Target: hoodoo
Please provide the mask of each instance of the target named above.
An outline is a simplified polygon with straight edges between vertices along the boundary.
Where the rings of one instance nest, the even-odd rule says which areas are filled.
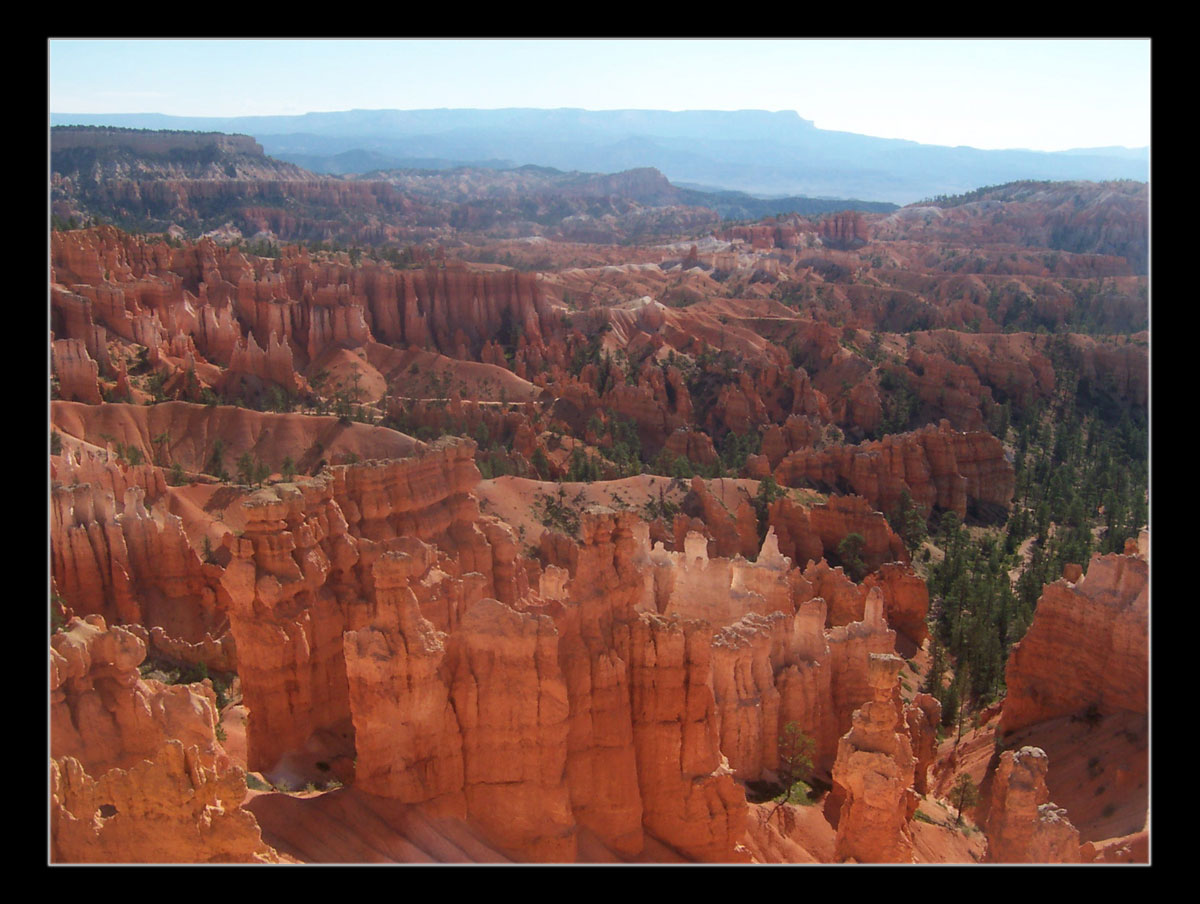
[[[764,218],[758,200],[681,188],[648,167],[621,174],[563,173],[543,167],[382,170],[369,176],[319,176],[269,157],[249,135],[72,128],[53,135],[50,333],[50,860],[55,863],[333,862],[704,863],[1126,862],[1148,860],[1148,330],[1144,185],[1014,183],[915,205],[782,206]]]

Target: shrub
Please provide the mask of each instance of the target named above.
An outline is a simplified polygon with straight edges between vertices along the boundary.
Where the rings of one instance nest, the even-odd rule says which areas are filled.
[[[229,481],[229,476],[224,468],[223,459],[225,448],[224,441],[219,438],[213,441],[212,452],[206,472],[211,475],[222,481]]]
[[[860,582],[867,573],[867,568],[861,557],[862,550],[865,544],[865,540],[862,535],[855,531],[846,535],[839,543],[837,547],[837,554],[841,563],[855,582]]]
[[[979,795],[978,788],[969,774],[963,773],[958,776],[950,793],[950,799],[955,805],[958,811],[955,823],[957,829],[961,823],[963,810],[970,808],[979,803]]]
[[[779,738],[779,766],[778,773],[784,789],[778,802],[809,804],[808,795],[810,789],[807,783],[811,777],[814,766],[813,759],[815,748],[815,740],[803,732],[796,722],[788,722]]]

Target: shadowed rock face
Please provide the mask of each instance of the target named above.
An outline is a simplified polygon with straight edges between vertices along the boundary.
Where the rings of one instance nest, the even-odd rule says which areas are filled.
[[[988,840],[988,861],[1002,863],[1076,863],[1080,861],[1079,832],[1071,825],[1065,811],[1051,803],[1045,779],[1049,767],[1045,753],[1038,748],[1026,746],[1017,751],[1006,751],[1001,755],[999,767],[993,780],[992,797],[986,828]]]

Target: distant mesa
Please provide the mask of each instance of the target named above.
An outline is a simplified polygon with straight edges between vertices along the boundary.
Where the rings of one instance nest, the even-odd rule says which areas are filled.
[[[178,117],[159,114],[51,114],[51,123],[230,132],[254,136],[269,155],[317,170],[340,174],[414,165],[411,160],[454,161],[477,166],[500,159],[561,169],[611,173],[645,165],[656,168],[675,184],[687,182],[773,197],[855,198],[904,204],[935,195],[959,193],[983,185],[1024,179],[1149,180],[1148,149],[1102,148],[1054,152],[952,148],[819,129],[792,111],[691,111],[539,109],[350,111],[286,116],[226,117]]]

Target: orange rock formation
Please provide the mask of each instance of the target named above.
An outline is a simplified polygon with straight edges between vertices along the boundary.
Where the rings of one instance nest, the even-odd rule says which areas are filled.
[[[1149,567],[1144,554],[1128,555],[1095,555],[1081,581],[1071,584],[1065,578],[1046,586],[1027,636],[1012,649],[1006,673],[1007,692],[999,730],[1003,737],[1027,726],[1059,716],[1075,714],[1093,707],[1101,714],[1122,711],[1145,714],[1148,707],[1148,645]]]
[[[907,825],[916,809],[918,798],[913,788],[916,762],[906,728],[897,679],[903,660],[889,654],[871,654],[869,676],[872,698],[854,713],[852,728],[840,741],[833,772],[834,790],[831,800],[842,800],[837,817],[837,859],[861,862],[911,862],[913,858],[912,840]]]
[[[1001,863],[1080,863],[1079,833],[1071,824],[1064,811],[1052,804],[1045,782],[1048,765],[1044,751],[1034,747],[1024,747],[1017,751],[1006,751],[1001,755],[999,767],[993,779],[992,798],[986,828],[989,861]]]
[[[215,737],[216,698],[211,687],[203,684],[169,686],[140,678],[137,668],[147,654],[145,644],[133,633],[118,626],[108,627],[99,615],[73,620],[51,640],[51,855],[56,862],[256,862],[278,859],[264,842],[254,816],[239,808],[246,791],[244,772],[230,762]]]

